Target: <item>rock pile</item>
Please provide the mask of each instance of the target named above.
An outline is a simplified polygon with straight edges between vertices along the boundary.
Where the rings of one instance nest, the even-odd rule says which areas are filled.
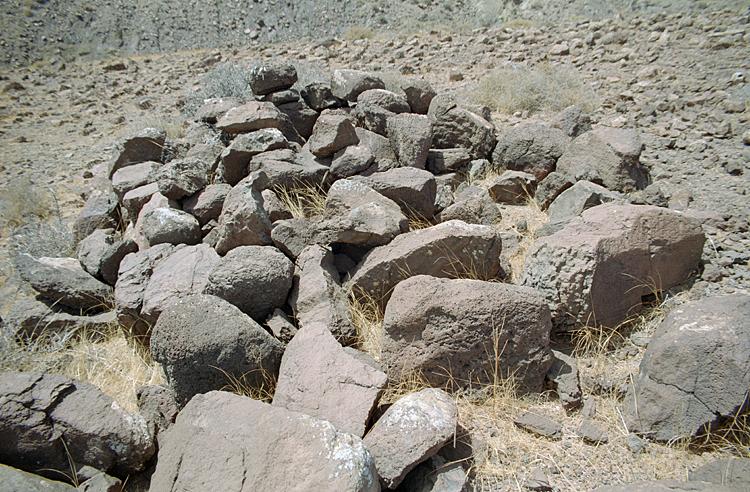
[[[63,443],[78,463],[118,476],[143,469],[155,453],[154,434],[161,434],[151,490],[378,490],[420,481],[444,460],[436,454],[455,436],[457,405],[443,388],[470,388],[500,377],[514,377],[523,392],[538,392],[550,383],[567,411],[577,411],[582,402],[575,359],[549,349],[552,332],[583,323],[615,327],[661,292],[687,281],[700,267],[704,238],[699,221],[672,209],[630,204],[628,194],[649,184],[648,168],[638,161],[642,148],[637,131],[579,124],[570,132],[542,123],[496,130],[486,109],[466,105],[418,80],[387,83],[374,73],[336,69],[329,84],[318,82],[300,88],[294,65],[274,61],[251,71],[252,100],[238,106],[207,100],[181,141],[170,141],[161,129],[146,129],[121,141],[106,173],[110,186],[91,195],[76,224],[77,258],[23,258],[21,272],[43,300],[60,312],[47,331],[114,315],[125,330],[142,341],[165,370],[170,388],[141,390],[143,416],[127,414],[90,386],[50,375],[6,374],[0,393],[1,435],[21,435],[21,440],[1,439],[0,459],[26,471],[65,466]],[[688,307],[666,320],[651,345],[625,408],[633,430],[663,441],[695,432],[746,405],[748,363],[747,298],[740,296]],[[503,233],[497,226],[504,207],[521,206],[532,197],[554,218],[529,250],[520,285],[509,284]],[[356,348],[361,340],[349,308],[349,297],[371,299],[384,313],[379,353],[367,354]],[[417,372],[434,387],[403,396],[387,408],[379,403],[384,388]],[[529,414],[515,423],[533,433],[559,439],[559,425]],[[695,378],[700,368],[681,361],[706,352],[713,356],[711,377]],[[609,437],[587,419],[578,431],[586,442],[604,445]],[[240,381],[249,394],[271,400],[272,404],[225,392],[230,381]],[[34,335],[19,312],[19,336]],[[467,474],[460,466],[450,471],[464,484]],[[738,391],[728,390],[726,381],[742,381]]]

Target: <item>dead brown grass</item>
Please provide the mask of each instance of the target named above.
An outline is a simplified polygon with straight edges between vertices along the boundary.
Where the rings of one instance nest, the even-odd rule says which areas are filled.
[[[28,178],[19,178],[3,187],[0,191],[0,226],[2,230],[3,236],[7,236],[10,231],[32,220],[43,220],[49,218],[55,210],[55,198],[52,192],[44,187],[33,184]]]
[[[548,222],[548,216],[539,206],[533,197],[529,196],[525,205],[521,206],[506,205],[502,207],[501,212],[502,217],[500,221],[496,226],[499,229],[505,231],[511,230],[519,234],[520,238],[518,248],[510,255],[509,260],[511,269],[510,276],[510,281],[517,284],[522,278],[526,257],[530,249],[537,237],[537,231]],[[525,228],[521,231],[517,225],[524,222]]]
[[[291,213],[294,218],[305,218],[310,219],[322,216],[325,210],[327,192],[321,185],[305,183],[297,183],[290,187],[286,187],[278,186],[273,189],[281,202]]]
[[[364,292],[350,292],[348,297],[349,301],[349,313],[357,334],[357,345],[359,349],[367,353],[377,361],[380,361],[381,351],[382,325],[384,313],[384,309],[381,301]]]

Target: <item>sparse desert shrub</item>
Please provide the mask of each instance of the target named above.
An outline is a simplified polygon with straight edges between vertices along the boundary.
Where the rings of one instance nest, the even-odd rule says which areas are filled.
[[[206,99],[215,98],[236,98],[242,101],[248,98],[252,93],[249,84],[249,72],[247,68],[233,63],[222,63],[213,68],[203,76],[200,84],[201,88],[196,92],[189,95],[183,107],[183,112],[189,116],[193,115],[200,107]]]
[[[28,178],[19,178],[7,184],[0,192],[0,225],[5,233],[32,220],[46,219],[56,211],[55,197],[47,188],[33,184]]]
[[[375,34],[373,30],[366,26],[362,26],[356,25],[348,28],[343,34],[344,39],[351,41],[363,39],[369,39],[373,38]]]
[[[545,63],[534,67],[512,66],[495,70],[481,79],[473,91],[466,96],[474,102],[488,106],[493,110],[511,114],[518,111],[527,111],[531,113],[550,111],[558,111],[575,104],[587,112],[598,108],[599,102],[592,88],[588,86],[579,73],[573,67],[562,65],[554,65]]]

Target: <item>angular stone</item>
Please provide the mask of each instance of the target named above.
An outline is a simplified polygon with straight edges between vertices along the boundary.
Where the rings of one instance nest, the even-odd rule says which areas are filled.
[[[395,153],[388,138],[363,128],[356,128],[355,131],[359,139],[359,144],[368,148],[374,157],[374,161],[368,171],[361,174],[364,174],[380,171],[384,171],[400,166]]]
[[[467,490],[469,480],[466,472],[463,468],[461,463],[452,463],[447,461],[438,454],[433,456],[419,465],[410,472],[400,486],[400,490],[406,490],[416,492],[462,492]]]
[[[265,128],[252,132],[238,135],[224,151],[221,155],[221,162],[219,170],[225,182],[231,185],[235,185],[247,175],[250,159],[255,155],[274,150],[286,148],[290,145],[281,131],[275,128]]]
[[[498,142],[492,154],[492,161],[495,167],[525,172],[534,175],[537,180],[541,180],[555,169],[556,162],[563,153],[569,141],[568,137],[560,130],[541,123],[529,123],[515,126],[498,135]]]
[[[252,67],[249,72],[249,85],[254,94],[259,95],[265,95],[270,93],[287,89],[293,86],[297,80],[297,73],[296,69],[292,64],[284,62],[266,62]]]
[[[278,220],[293,219],[293,215],[286,205],[281,201],[276,193],[273,190],[267,189],[261,192],[264,204],[264,209],[267,213],[272,224]]]
[[[558,229],[563,225],[576,217],[581,215],[585,210],[604,203],[615,202],[625,202],[625,197],[617,192],[611,191],[599,185],[586,181],[579,181],[571,187],[564,191],[550,204],[548,209],[549,223],[553,225]]]
[[[501,211],[498,206],[492,199],[486,189],[470,186],[454,197],[455,202],[443,210],[440,215],[441,222],[453,220],[460,220],[470,224],[478,224],[490,226],[499,223],[502,217]]]
[[[161,162],[166,140],[166,134],[163,130],[155,128],[145,128],[134,133],[126,137],[116,145],[113,158],[109,165],[108,177],[111,179],[115,172],[124,167],[149,161]]]
[[[177,209],[180,205],[175,201],[167,198],[157,191],[151,195],[150,199],[141,207],[134,224],[125,231],[124,238],[133,240],[141,250],[151,247],[144,232],[144,223],[146,215],[152,211],[161,208],[170,208]]]
[[[274,309],[274,311],[265,322],[265,324],[272,334],[278,339],[284,343],[288,343],[291,341],[298,331],[287,314],[280,309]]]
[[[559,327],[577,323],[584,324],[593,323],[613,327],[641,308],[644,296],[652,295],[654,290],[666,290],[687,280],[698,267],[705,238],[698,221],[680,213],[657,207],[615,204],[606,204],[591,208],[552,235],[538,239],[531,248],[527,256],[522,284],[536,288],[545,296],[550,306],[555,324]]]
[[[591,124],[590,117],[586,114],[577,106],[569,106],[556,115],[552,121],[552,126],[560,129],[568,136],[574,138],[587,131],[591,131]]]
[[[366,103],[361,103],[356,106],[353,113],[356,120],[356,126],[364,128],[368,130],[384,136],[387,135],[387,120],[396,114],[378,105]]]
[[[352,289],[357,289],[385,302],[396,284],[405,278],[415,275],[429,275],[437,277],[454,277],[465,274],[468,269],[485,278],[493,278],[500,272],[500,263],[501,241],[493,230],[488,226],[470,225],[460,221],[448,221],[432,227],[399,235],[389,244],[375,248],[366,255],[354,271],[346,287]]]
[[[461,387],[477,383],[491,382],[495,377],[507,378],[512,376],[522,391],[540,391],[552,360],[549,348],[550,315],[543,298],[534,290],[502,283],[463,279],[448,279],[417,275],[401,282],[395,287],[385,310],[381,343],[381,361],[393,381],[417,371],[433,385],[439,386],[453,382]],[[498,363],[502,373],[497,373]]]
[[[410,107],[405,97],[388,90],[380,89],[371,89],[361,93],[357,98],[357,105],[364,104],[368,104],[381,107],[393,113],[401,113],[410,112]]]
[[[427,169],[434,174],[443,174],[455,172],[462,170],[472,159],[471,153],[466,148],[449,148],[447,149],[430,149],[427,158]]]
[[[412,113],[427,114],[430,104],[436,93],[430,84],[424,80],[411,78],[402,80],[400,84],[401,89],[405,94]]]
[[[183,203],[183,209],[194,216],[198,221],[201,226],[212,220],[218,219],[221,213],[224,201],[227,195],[232,188],[229,184],[209,184],[202,190],[188,198]]]
[[[433,137],[432,148],[453,148],[462,147],[468,149],[474,158],[488,158],[496,143],[494,126],[481,116],[461,107],[449,96],[439,96],[432,99],[428,113],[431,120]]]
[[[385,89],[385,85],[381,79],[376,76],[363,71],[347,69],[334,70],[332,76],[331,91],[333,96],[352,102],[356,101],[359,95],[367,90],[374,89]]]
[[[228,110],[217,122],[217,128],[223,132],[229,134],[237,134],[246,133],[266,128],[276,128],[283,131],[291,123],[287,117],[277,109],[273,103],[267,102],[250,101],[240,106]]]
[[[366,184],[379,193],[396,202],[407,216],[415,216],[430,219],[434,214],[436,194],[436,184],[434,176],[430,172],[420,169],[410,167],[393,169],[383,172],[374,173],[366,177],[360,177],[355,179]]]
[[[375,160],[374,156],[368,146],[361,145],[352,145],[341,150],[335,154],[330,168],[330,172],[332,176],[338,179],[350,177],[361,173],[368,169]]]
[[[175,159],[160,167],[156,176],[160,193],[172,200],[180,200],[196,193],[207,186],[209,183],[209,176],[213,170],[213,164],[197,158],[192,157],[181,159]]]
[[[96,332],[104,331],[116,321],[115,313],[110,311],[90,316],[69,314],[65,312],[59,312],[41,302],[34,299],[21,298],[15,301],[4,319],[4,331],[15,338],[26,339],[33,339],[45,335],[78,331],[86,329]]]
[[[219,260],[211,271],[204,292],[221,298],[231,303],[258,322],[262,321],[276,308],[284,305],[292,285],[294,265],[286,256],[273,246],[241,246],[231,250]]]
[[[316,111],[322,111],[326,109],[332,109],[346,106],[346,101],[333,95],[330,85],[324,83],[316,82],[307,85],[302,89],[301,94],[302,97],[309,107]]]
[[[103,279],[107,284],[112,285],[116,282],[119,265],[125,255],[139,250],[134,241],[127,239],[122,241],[113,229],[98,229],[78,243],[76,254],[81,264],[86,271],[95,277]]]
[[[428,152],[432,141],[432,127],[429,119],[424,116],[409,113],[390,116],[387,120],[387,130],[389,139],[401,166],[424,169],[427,161]]]
[[[740,488],[750,488],[750,459],[730,456],[727,457],[715,459],[689,472],[689,481],[700,481]]]
[[[143,216],[142,227],[142,231],[150,246],[163,243],[178,244],[186,244],[190,245],[199,243],[202,237],[199,223],[197,219],[189,213],[171,208],[161,207],[149,211]]]
[[[317,158],[307,151],[290,154],[281,154],[282,150],[256,155],[251,161],[248,167],[249,173],[260,172],[265,174],[267,178],[266,188],[298,188],[302,186],[322,187],[326,185],[327,180],[330,169],[326,160]]]
[[[301,101],[291,102],[279,105],[278,109],[288,117],[296,131],[302,138],[307,139],[311,136],[315,123],[319,115],[317,111],[311,108]]]
[[[551,203],[562,193],[574,185],[573,179],[564,174],[553,171],[538,183],[537,188],[534,194],[534,199],[538,206],[543,210],[547,210]]]
[[[219,490],[286,490],[291,487],[303,490],[337,490],[357,492],[376,492],[380,490],[372,458],[359,438],[336,430],[330,423],[248,398],[224,392],[212,392],[194,397],[178,416],[176,424],[161,436],[158,462],[151,483],[151,489],[166,492],[198,492],[209,488]]]
[[[212,98],[204,100],[203,104],[197,109],[194,118],[197,121],[201,121],[210,124],[216,124],[217,120],[223,116],[226,112],[235,107],[241,105],[241,101],[237,98],[226,97],[228,98]]]
[[[122,198],[122,205],[126,212],[129,220],[133,220],[137,218],[143,206],[149,202],[155,194],[163,196],[159,191],[159,187],[158,183],[150,183],[128,191]]]
[[[536,185],[536,178],[531,174],[519,171],[505,171],[504,173],[491,179],[487,185],[489,194],[494,201],[498,203],[515,204],[525,204],[534,193]]]
[[[548,372],[547,377],[555,389],[562,405],[565,410],[569,412],[579,408],[582,404],[582,393],[580,387],[578,368],[575,359],[561,352],[552,349],[552,364]]]
[[[173,390],[166,386],[148,385],[138,388],[136,392],[138,411],[144,418],[148,424],[152,434],[156,436],[170,427],[174,422],[179,412],[179,407]]]
[[[521,428],[536,435],[556,440],[562,438],[562,426],[557,422],[543,415],[527,411],[515,418],[514,423]]]
[[[750,297],[744,293],[724,296],[706,298],[676,307],[658,327],[641,362],[638,376],[628,393],[623,406],[625,421],[631,431],[644,434],[657,441],[669,441],[695,436],[714,429],[740,412],[747,406],[747,389],[750,385],[750,360],[747,355],[750,351]]]
[[[150,161],[136,164],[122,168],[115,172],[112,177],[112,185],[114,190],[118,197],[123,197],[127,192],[147,184],[152,181],[157,171],[161,164],[157,162]]]
[[[313,129],[313,132],[308,141],[309,150],[314,155],[318,157],[326,157],[334,155],[337,152],[350,145],[356,145],[359,141],[352,122],[348,117],[338,114],[324,112],[318,118]]]
[[[0,461],[11,466],[34,471],[44,468],[51,470],[69,470],[70,460],[78,466],[88,465],[100,470],[126,474],[142,470],[155,451],[153,437],[149,432],[145,421],[140,415],[127,413],[111,398],[92,385],[61,376],[37,373],[4,372],[0,376]]]
[[[331,422],[339,430],[362,438],[371,413],[386,385],[387,377],[369,356],[354,349],[343,348],[323,323],[311,323],[301,328],[284,352],[279,373],[279,378],[274,395],[273,404]]]
[[[382,416],[364,438],[365,447],[372,453],[379,476],[387,488],[396,488],[413,468],[423,461],[437,453],[442,446],[450,440],[456,431],[458,410],[452,397],[440,389],[429,388],[408,395],[395,402]]]
[[[591,492],[738,492],[736,488],[707,482],[683,482],[675,480],[656,480],[652,481],[641,481],[620,485],[613,485],[599,486]]]
[[[271,223],[267,213],[263,207],[263,199],[261,193],[267,179],[266,175],[262,172],[258,174],[252,174],[244,179],[229,191],[224,202],[221,214],[218,221],[216,251],[220,254],[224,254],[236,247],[246,245],[267,245],[271,243]]]
[[[69,484],[49,479],[1,464],[0,465],[0,489],[4,492],[75,492],[77,489]]]
[[[151,352],[155,360],[161,363],[179,404],[184,406],[194,395],[224,388],[235,378],[252,389],[261,389],[277,375],[283,349],[282,345],[259,325],[228,302],[214,296],[201,294],[177,297],[165,307],[153,329],[150,344]]]
[[[112,190],[102,190],[100,191],[93,191],[86,201],[73,226],[74,237],[77,242],[98,229],[116,228],[118,220],[118,202],[117,197]]]
[[[590,419],[584,419],[576,432],[586,443],[595,445],[606,444],[609,440],[607,431],[594,421]]]

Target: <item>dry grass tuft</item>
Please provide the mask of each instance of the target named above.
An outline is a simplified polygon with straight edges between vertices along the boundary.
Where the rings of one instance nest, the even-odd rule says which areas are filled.
[[[133,124],[129,125],[130,128],[135,128],[139,129],[148,128],[155,128],[164,130],[169,140],[176,140],[184,137],[186,132],[185,124],[187,120],[182,116],[178,114],[172,114],[149,112],[149,113],[137,119]]]
[[[366,293],[362,292],[350,292],[349,297],[349,313],[357,334],[357,345],[359,349],[367,353],[376,360],[380,360],[381,350],[382,327],[384,314],[384,310],[381,301]]]
[[[33,184],[28,178],[19,178],[3,187],[0,191],[0,225],[4,236],[9,234],[9,231],[33,220],[43,220],[49,218],[56,210],[56,199],[53,193],[47,188]]]
[[[375,35],[374,30],[366,26],[362,26],[356,25],[348,28],[343,34],[343,38],[348,41],[351,41],[365,39],[372,39]]]
[[[305,218],[310,219],[322,216],[325,211],[326,199],[327,193],[321,185],[305,183],[297,183],[291,187],[286,187],[278,186],[273,189],[281,202],[291,213],[294,218]]]
[[[8,346],[0,352],[0,370],[39,372],[59,374],[93,384],[116,401],[126,410],[132,412],[137,411],[136,390],[141,386],[151,384],[162,384],[166,381],[161,367],[152,360],[148,349],[134,341],[127,339],[118,325],[113,325],[108,330],[100,332],[87,330],[45,335],[32,341],[7,341]]]
[[[480,80],[472,93],[466,95],[476,103],[485,105],[496,111],[511,114],[522,110],[531,113],[547,111],[558,111],[572,105],[577,105],[586,111],[592,111],[600,105],[592,88],[588,86],[577,71],[572,67],[545,63],[532,68],[521,66],[514,66],[495,70]]]
[[[515,231],[520,237],[517,248],[508,256],[511,269],[510,276],[511,282],[518,283],[522,278],[526,257],[537,236],[537,231],[548,222],[548,217],[531,195],[529,195],[525,206],[516,206],[508,205],[503,207],[501,211],[502,217],[496,227],[503,231]],[[525,224],[521,229],[518,224]]]
[[[236,376],[219,367],[211,366],[215,369],[221,372],[227,380],[227,383],[221,390],[230,392],[257,400],[263,401],[268,403],[272,402],[277,382],[276,377],[265,369],[261,369]],[[261,383],[259,387],[248,382],[248,377],[259,372],[261,376]]]

